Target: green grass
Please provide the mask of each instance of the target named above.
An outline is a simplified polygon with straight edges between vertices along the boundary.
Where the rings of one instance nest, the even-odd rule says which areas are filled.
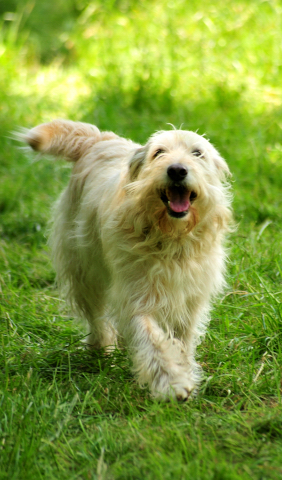
[[[0,408],[0,480],[126,479],[261,480],[281,478],[282,432],[281,383],[282,347],[282,265],[281,261],[282,195],[282,9],[280,0],[173,1],[169,2],[147,1],[57,1],[50,10],[48,2],[11,1],[1,3],[0,64],[0,118],[1,122],[0,155],[0,282],[1,287]],[[126,352],[118,351],[105,358],[100,351],[93,355],[81,348],[81,340],[85,333],[72,319],[56,290],[46,242],[51,205],[69,179],[69,165],[35,157],[18,149],[9,132],[20,126],[29,127],[57,117],[87,121],[142,143],[154,130],[166,128],[167,123],[206,133],[227,160],[233,173],[234,215],[238,228],[229,238],[228,290],[215,304],[209,330],[197,353],[205,375],[198,397],[187,404],[159,403],[153,400],[146,389],[140,389],[133,378]]]

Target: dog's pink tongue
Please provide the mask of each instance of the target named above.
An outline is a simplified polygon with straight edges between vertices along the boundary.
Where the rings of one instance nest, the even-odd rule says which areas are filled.
[[[188,210],[190,206],[190,202],[189,198],[191,194],[187,193],[181,195],[176,191],[171,191],[170,194],[170,199],[169,197],[170,202],[169,205],[171,210],[178,213],[183,212]]]

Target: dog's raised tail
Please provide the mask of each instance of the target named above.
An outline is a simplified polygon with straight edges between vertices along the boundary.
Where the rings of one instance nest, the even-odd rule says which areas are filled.
[[[20,136],[23,141],[27,143],[36,151],[62,157],[69,161],[76,161],[88,151],[94,144],[103,140],[110,140],[118,136],[111,132],[102,132],[95,126],[85,123],[79,122],[75,122],[68,120],[54,120],[53,122],[41,124],[29,130],[24,131]]]

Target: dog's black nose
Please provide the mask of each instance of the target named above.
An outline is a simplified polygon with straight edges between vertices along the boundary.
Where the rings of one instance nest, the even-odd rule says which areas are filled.
[[[170,178],[175,181],[180,181],[184,179],[187,175],[188,173],[188,169],[183,165],[179,163],[178,163],[170,165],[167,169],[167,173]]]

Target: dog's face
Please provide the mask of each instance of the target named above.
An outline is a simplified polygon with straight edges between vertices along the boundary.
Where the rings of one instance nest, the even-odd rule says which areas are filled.
[[[203,137],[193,132],[173,130],[166,132],[161,132],[152,136],[146,145],[136,151],[130,163],[130,178],[132,183],[136,183],[143,191],[144,202],[147,203],[147,199],[151,204],[150,208],[153,208],[152,201],[154,201],[156,211],[164,210],[171,219],[183,219],[195,223],[218,204],[224,202],[224,192],[221,181],[229,171],[227,164],[211,144]]]

